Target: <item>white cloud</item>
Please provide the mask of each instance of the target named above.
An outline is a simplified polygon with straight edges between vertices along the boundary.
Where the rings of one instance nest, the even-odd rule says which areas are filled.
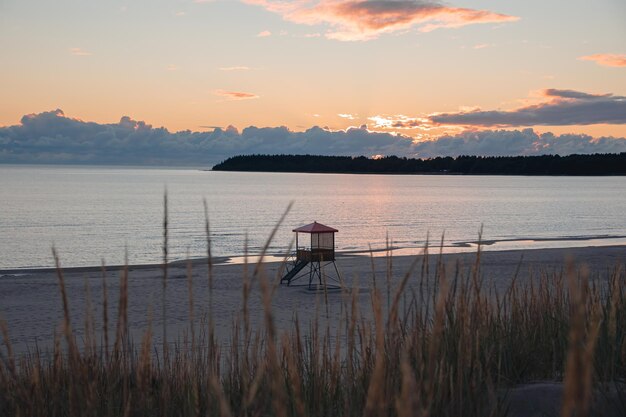
[[[334,131],[314,126],[302,132],[294,132],[285,127],[267,128],[248,127],[240,131],[231,125],[225,129],[216,128],[210,132],[197,132],[185,131],[173,133],[163,128],[155,128],[144,122],[122,117],[118,124],[101,124],[66,117],[61,110],[23,116],[20,125],[0,128],[0,163],[71,163],[160,165],[165,164],[188,165],[210,165],[231,156],[242,154],[309,154],[332,155],[392,155],[414,157],[456,156],[461,155],[516,155],[613,153],[626,152],[626,138],[594,137],[573,134],[555,135],[551,133],[538,134],[531,129],[519,130],[491,130],[476,132],[464,132],[456,135],[444,136],[432,141],[417,142],[411,137],[370,131],[365,127]]]
[[[392,1],[370,0],[298,0],[294,1],[274,0],[242,0],[246,3],[260,6],[271,12],[279,14],[286,20],[300,24],[311,25],[324,25],[328,27],[326,38],[344,41],[367,40],[374,39],[385,33],[399,33],[415,28],[425,33],[440,28],[456,28],[468,25],[486,23],[498,23],[516,21],[519,17],[488,11],[450,6],[434,0],[402,0]]]

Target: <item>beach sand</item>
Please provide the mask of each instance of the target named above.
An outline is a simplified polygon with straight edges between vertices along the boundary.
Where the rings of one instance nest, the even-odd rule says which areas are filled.
[[[7,321],[12,345],[17,354],[25,354],[37,347],[44,350],[53,347],[55,331],[59,333],[63,315],[57,273],[53,270],[0,271],[0,316]],[[482,252],[479,272],[486,289],[505,290],[516,276],[520,284],[527,283],[532,277],[561,272],[570,259],[580,270],[587,269],[591,280],[602,281],[612,269],[626,265],[626,246],[596,247]],[[210,302],[206,260],[193,260],[192,265],[194,312],[198,326],[205,323],[210,303],[218,341],[225,347],[229,346],[233,323],[242,312],[242,291],[244,276],[252,277],[255,264],[221,264],[212,266],[213,294]],[[383,301],[388,302],[394,287],[417,260],[409,286],[415,288],[426,265],[423,256],[370,257],[349,255],[338,257],[337,264],[346,287],[357,287],[360,312],[367,317],[370,310],[371,290],[374,286],[381,290]],[[333,329],[338,325],[341,315],[341,291],[308,291],[306,286],[282,286],[276,286],[272,303],[275,324],[279,330],[291,330],[296,314],[302,326],[316,315]],[[129,329],[135,341],[139,341],[151,319],[155,343],[161,343],[163,270],[161,265],[129,266]],[[102,338],[103,296],[103,274],[100,267],[64,269],[64,274],[73,328],[79,339],[83,333],[87,308],[91,306],[96,326]],[[170,343],[182,343],[189,326],[188,262],[169,263],[166,297],[167,336]],[[437,261],[445,265],[448,278],[458,275],[464,277],[471,273],[476,264],[476,253],[446,254],[440,256],[435,253],[428,256],[428,283],[433,284]],[[104,275],[108,297],[109,333],[113,339],[115,327],[122,267],[111,267]],[[252,284],[249,302],[249,310],[253,328],[261,325],[263,311],[257,278]],[[512,401],[518,401],[517,409],[523,408],[534,395],[542,396],[542,389],[531,385],[522,387],[524,393],[517,395],[513,392]],[[280,279],[281,263],[271,262],[261,264],[262,274],[274,283]],[[557,407],[558,395],[544,407]],[[297,281],[306,285],[307,277]],[[535,415],[526,411],[518,415]]]
[[[7,321],[13,346],[17,353],[23,353],[37,345],[42,349],[52,346],[55,331],[62,322],[62,306],[56,270],[38,270],[0,271],[0,315]],[[609,269],[626,264],[626,246],[597,247],[481,252],[480,273],[486,288],[494,288],[500,291],[507,289],[516,273],[521,284],[541,274],[561,271],[569,258],[578,266],[586,266],[592,279],[606,277]],[[338,256],[337,264],[345,286],[358,286],[361,312],[366,315],[370,305],[370,289],[375,286],[381,290],[385,300],[388,283],[391,290],[407,272],[416,259],[417,265],[408,286],[418,285],[424,262],[424,256],[371,257],[367,256]],[[129,266],[129,324],[131,333],[140,336],[148,324],[148,312],[152,311],[152,321],[155,332],[155,341],[160,342],[162,322],[162,293],[163,271],[161,265]],[[273,298],[273,314],[279,329],[290,329],[296,313],[301,321],[315,315],[316,308],[326,318],[326,300],[328,300],[328,317],[331,325],[334,317],[338,320],[341,291],[309,292],[306,286],[281,286],[276,288]],[[246,274],[251,278],[255,264],[219,264],[213,266],[213,303],[212,314],[220,340],[227,342],[233,320],[241,313],[243,278]],[[78,335],[82,335],[87,305],[91,305],[97,329],[102,328],[103,298],[103,275],[100,267],[64,268],[64,275],[74,330]],[[175,262],[168,265],[166,300],[167,330],[170,341],[175,341],[189,325],[189,301],[187,262]],[[206,260],[193,260],[192,265],[194,315],[199,320],[208,313],[210,303]],[[476,265],[476,253],[442,254],[441,261],[450,280],[455,274],[466,277]],[[110,327],[115,325],[121,267],[108,267],[105,276],[109,306],[108,310]],[[263,315],[258,284],[253,282],[249,301],[250,315],[254,322]],[[263,274],[274,283],[283,266],[279,262],[262,263]],[[428,258],[429,276],[432,284],[439,255],[431,253]],[[308,278],[304,277],[293,284],[307,284]]]

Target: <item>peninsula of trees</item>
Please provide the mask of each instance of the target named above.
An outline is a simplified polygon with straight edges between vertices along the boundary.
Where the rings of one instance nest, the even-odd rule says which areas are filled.
[[[554,155],[532,156],[509,156],[487,157],[475,156],[443,157],[424,159],[415,159],[393,156],[378,158],[339,156],[295,155],[251,155],[231,157],[213,167],[213,171],[289,172],[314,173],[366,173],[389,174],[461,174],[484,175],[573,175],[581,176],[590,175],[626,175],[626,153],[613,154],[572,155],[564,156]]]

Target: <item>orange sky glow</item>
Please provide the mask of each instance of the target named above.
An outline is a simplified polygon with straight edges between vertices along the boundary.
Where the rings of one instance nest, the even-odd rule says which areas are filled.
[[[571,133],[604,136],[626,137],[626,121],[619,114],[626,97],[626,4],[616,0],[603,0],[590,11],[584,2],[553,1],[548,9],[561,15],[554,20],[541,2],[461,1],[449,3],[415,1],[321,0],[280,1],[276,0],[146,2],[113,1],[100,4],[79,4],[66,0],[50,4],[31,0],[7,1],[1,7],[0,42],[3,64],[0,70],[0,126],[18,125],[23,115],[61,109],[69,117],[100,123],[117,123],[123,115],[172,131],[205,131],[214,127],[285,126],[296,132],[316,126],[339,130],[366,125],[369,130],[404,135],[419,141],[470,130],[534,128],[536,132]],[[574,92],[555,96],[545,95],[546,91]]]

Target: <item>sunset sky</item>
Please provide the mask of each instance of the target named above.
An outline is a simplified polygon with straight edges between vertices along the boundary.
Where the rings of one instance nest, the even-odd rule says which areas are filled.
[[[521,130],[531,128],[538,134],[544,133],[626,137],[626,4],[623,0],[478,1],[456,0],[451,2],[346,0],[190,0],[82,1],[2,0],[0,4],[0,126],[17,126],[24,115],[63,110],[64,117],[102,124],[117,124],[123,116],[174,132],[184,130],[203,132],[233,126],[240,130],[248,126],[288,128],[292,132],[301,132],[316,126],[335,131],[367,125],[367,131],[392,133],[420,141],[477,130]]]

